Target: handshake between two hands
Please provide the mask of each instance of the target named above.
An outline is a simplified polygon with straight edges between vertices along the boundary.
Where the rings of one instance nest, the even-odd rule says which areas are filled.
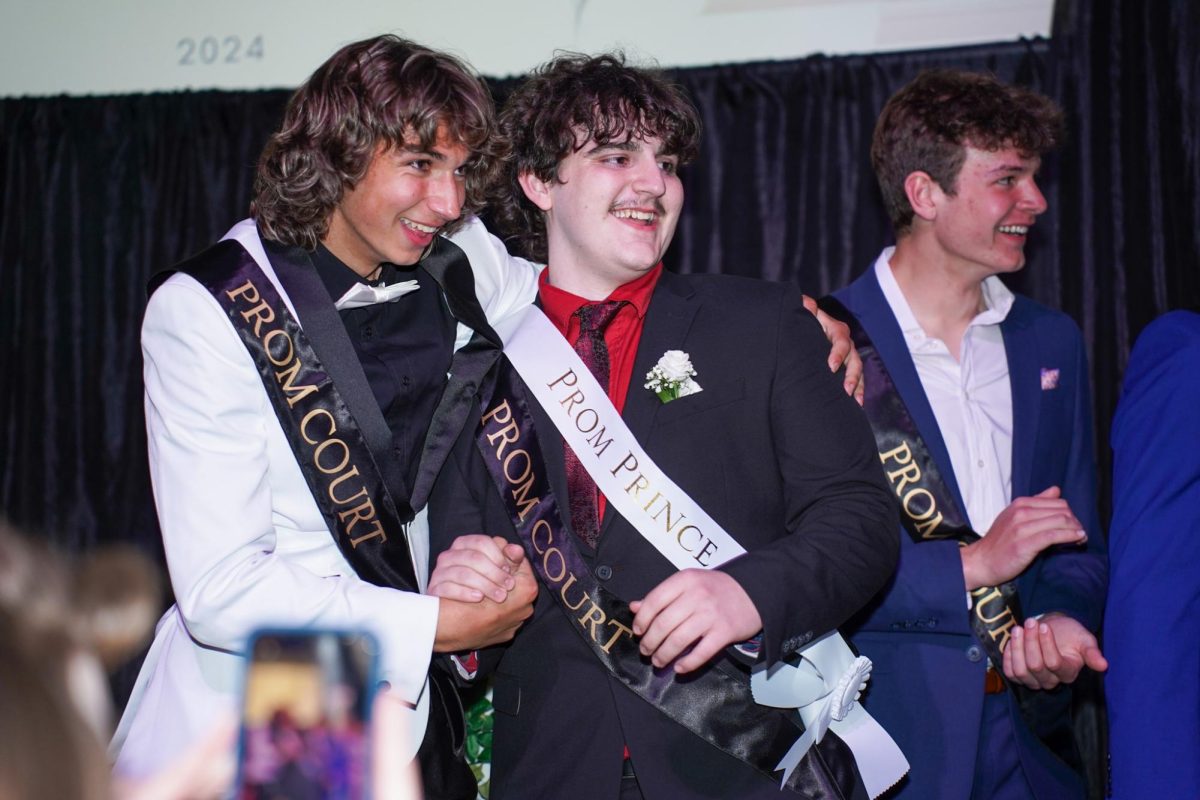
[[[538,586],[522,547],[504,539],[480,534],[462,536],[439,555],[426,592],[442,599],[435,651],[459,652],[509,641],[531,613]],[[658,669],[671,664],[676,673],[685,673],[700,667],[728,645],[748,639],[762,628],[761,618],[749,596],[731,576],[718,570],[689,569],[677,572],[660,583],[642,599],[629,603],[634,615],[633,633],[641,639],[640,650]]]

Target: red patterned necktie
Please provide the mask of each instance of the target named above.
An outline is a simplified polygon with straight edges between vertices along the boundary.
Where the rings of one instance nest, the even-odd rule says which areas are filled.
[[[606,301],[582,306],[573,314],[580,320],[580,334],[573,349],[607,393],[610,374],[609,352],[602,333],[626,301]],[[564,444],[564,455],[572,526],[576,534],[591,548],[595,549],[599,541],[598,488],[570,446]]]

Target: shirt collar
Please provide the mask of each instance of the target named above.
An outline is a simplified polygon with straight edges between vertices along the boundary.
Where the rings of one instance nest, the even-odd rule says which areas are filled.
[[[574,313],[582,306],[597,302],[580,297],[550,284],[549,277],[552,265],[542,271],[539,277],[539,297],[543,311],[550,320],[560,331],[569,332]],[[646,313],[654,290],[663,268],[661,262],[647,273],[617,288],[605,300],[625,300],[631,304],[639,318],[643,318]]]
[[[895,251],[895,247],[885,247],[874,264],[875,274],[883,294],[895,317],[910,348],[923,343],[929,338],[916,319],[908,302],[898,284],[890,266],[890,261]],[[980,284],[984,309],[975,316],[968,326],[998,325],[1005,320],[1013,305],[1015,296],[996,275],[991,275]]]
[[[397,281],[397,269],[394,265],[386,263],[382,264],[379,279],[375,281],[368,281],[348,266],[322,244],[319,242],[311,257],[315,268],[330,297],[336,301],[357,283],[379,286],[389,285]]]

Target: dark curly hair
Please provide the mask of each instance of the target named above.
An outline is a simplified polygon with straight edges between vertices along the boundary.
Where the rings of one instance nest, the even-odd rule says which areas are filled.
[[[457,58],[388,34],[346,45],[320,66],[290,99],[280,129],[270,139],[259,161],[250,212],[267,238],[312,250],[327,233],[330,217],[346,190],[354,187],[364,176],[379,146],[402,148],[417,142],[422,150],[433,148],[442,125],[450,139],[465,146],[472,153],[466,165],[464,216],[480,209],[499,160],[494,141],[494,106],[486,86]]]
[[[530,257],[545,262],[547,245],[543,212],[526,198],[517,177],[529,173],[546,182],[557,181],[559,162],[592,141],[600,145],[640,138],[661,137],[664,151],[677,157],[682,165],[692,160],[698,153],[701,127],[697,111],[681,90],[656,70],[627,66],[623,52],[593,56],[564,52],[537,69],[509,96],[500,115],[499,127],[506,151],[495,199],[495,216],[503,232],[518,240],[519,247]]]
[[[985,151],[1012,147],[1025,157],[1040,156],[1058,146],[1064,135],[1063,113],[1052,100],[1032,90],[1004,84],[989,75],[949,69],[927,70],[890,98],[880,115],[873,134],[871,157],[886,209],[898,236],[910,230],[914,214],[903,184],[912,171],[926,171],[946,193],[953,195],[968,145]]]

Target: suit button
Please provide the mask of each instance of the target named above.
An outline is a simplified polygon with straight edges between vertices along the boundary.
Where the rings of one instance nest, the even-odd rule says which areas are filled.
[[[596,577],[601,580],[606,581],[612,578],[613,574],[612,568],[608,565],[599,565],[595,571]]]
[[[972,645],[966,649],[966,656],[969,661],[973,662],[977,662],[981,661],[984,655],[982,649],[977,645]]]

